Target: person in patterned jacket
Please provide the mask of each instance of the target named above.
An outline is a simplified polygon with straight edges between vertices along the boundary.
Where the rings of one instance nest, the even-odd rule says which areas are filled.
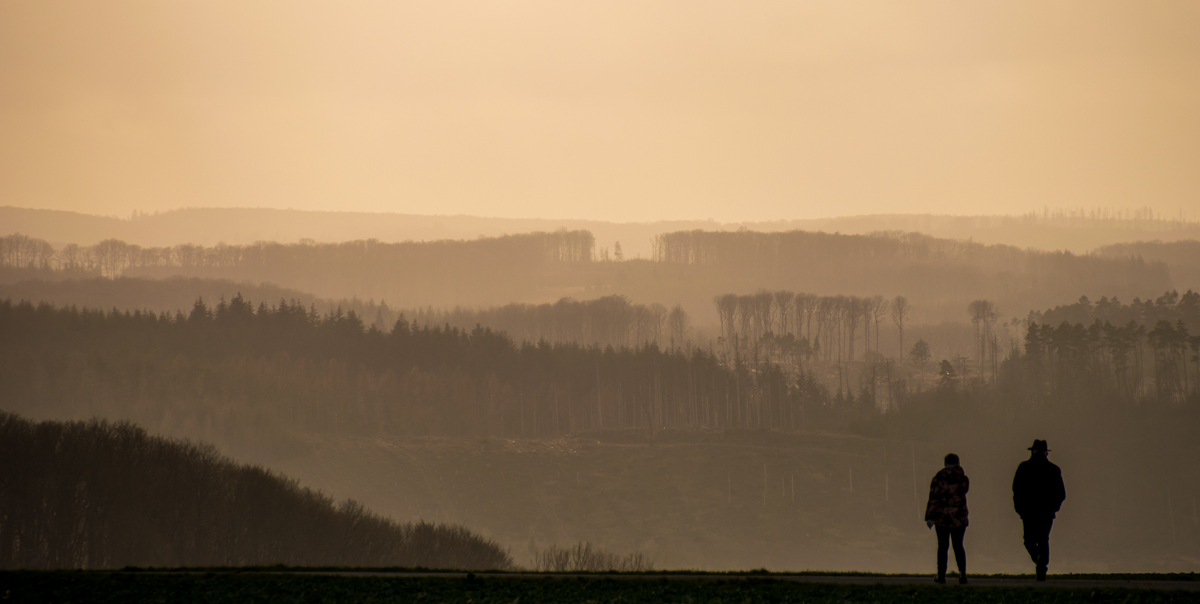
[[[936,474],[931,483],[930,492],[925,517],[928,528],[936,528],[938,545],[936,582],[944,584],[946,571],[949,545],[953,542],[955,558],[959,572],[959,584],[966,584],[966,556],[963,541],[968,522],[968,513],[966,495],[969,489],[969,480],[961,466],[957,454],[951,453],[944,457],[945,467]]]

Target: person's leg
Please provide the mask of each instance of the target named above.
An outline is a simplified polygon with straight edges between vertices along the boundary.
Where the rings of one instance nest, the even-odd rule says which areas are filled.
[[[956,563],[959,571],[960,579],[960,583],[965,583],[967,565],[964,544],[965,531],[967,527],[960,527],[951,529],[950,534],[953,545]]]
[[[938,541],[937,560],[937,582],[944,582],[947,567],[948,557],[948,551],[950,543],[950,529],[939,526],[935,526]]]
[[[1039,576],[1043,581],[1047,572],[1050,555],[1049,542],[1049,538],[1054,518],[1048,518],[1043,520],[1039,527],[1038,544],[1038,551],[1040,559],[1037,570]]]
[[[1035,564],[1037,581],[1045,581],[1049,557],[1048,538],[1053,518],[1031,518],[1024,519],[1025,541],[1026,548]]]
[[[1038,539],[1038,522],[1032,518],[1022,518],[1023,526],[1023,544],[1035,565],[1040,564],[1040,557]]]

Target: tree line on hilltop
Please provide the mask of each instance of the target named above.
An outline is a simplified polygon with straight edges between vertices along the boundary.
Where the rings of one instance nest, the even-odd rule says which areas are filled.
[[[309,240],[294,244],[263,242],[245,245],[218,244],[210,247],[193,244],[180,244],[169,247],[144,247],[111,238],[91,246],[68,244],[57,250],[45,241],[18,234],[0,237],[0,267],[35,268],[96,273],[111,279],[139,269],[174,268],[245,268],[253,270],[281,270],[297,265],[315,266],[363,265],[374,259],[398,265],[453,259],[456,254],[462,256],[461,264],[484,261],[499,256],[531,263],[591,261],[595,239],[586,231],[560,231],[552,233],[542,232],[474,240],[390,243],[368,240],[339,243],[319,243]]]
[[[665,350],[653,343],[622,348],[527,342],[518,346],[505,334],[479,327],[469,331],[434,325],[417,326],[400,317],[388,332],[366,324],[354,312],[323,314],[291,302],[256,306],[237,296],[212,308],[199,300],[188,313],[103,312],[6,301],[0,304],[0,404],[9,409],[59,416],[83,413],[128,418],[159,428],[170,422],[232,430],[282,429],[318,433],[551,437],[593,429],[704,426],[782,428],[799,426],[802,400],[813,399],[812,411],[819,414],[826,392],[816,383],[804,382],[807,389],[788,388],[788,376],[776,366],[753,372],[744,364],[727,366],[705,349]]]
[[[403,313],[418,324],[443,324],[462,329],[471,329],[475,324],[506,333],[517,342],[577,343],[586,346],[639,348],[650,343],[667,349],[691,348],[691,319],[679,304],[670,309],[659,303],[637,304],[620,294],[585,301],[563,298],[552,304],[526,304],[516,303],[478,310],[459,307],[449,310],[419,308]]]
[[[663,264],[685,267],[698,279],[720,284],[724,291],[755,291],[761,289],[790,289],[801,283],[807,291],[861,295],[872,290],[898,292],[915,303],[918,320],[931,323],[959,313],[961,308],[974,299],[988,299],[1005,308],[1016,309],[1046,307],[1058,300],[1071,299],[1086,290],[1132,297],[1148,291],[1162,291],[1172,286],[1171,276],[1164,263],[1143,261],[1139,256],[1100,257],[1059,252],[1046,252],[932,237],[916,233],[876,233],[868,235],[846,235],[800,231],[767,233],[690,231],[663,234],[655,240],[655,259]]]
[[[1084,296],[1076,304],[1056,307],[1043,313],[1031,313],[1025,340],[1026,383],[1014,382],[1026,396],[1048,402],[1059,399],[1123,401],[1146,396],[1148,391],[1158,400],[1200,403],[1200,293],[1188,291],[1182,295],[1172,290],[1157,298],[1123,304],[1117,299],[1104,297],[1094,304]]]
[[[973,299],[987,299],[1006,309],[1045,308],[1081,293],[1115,295],[1127,299],[1169,289],[1175,285],[1166,263],[1142,260],[1137,254],[1077,255],[1066,252],[1047,252],[898,233],[847,235],[799,231],[769,233],[689,231],[658,235],[653,260],[600,261],[592,235],[586,231],[561,231],[459,241],[388,243],[361,241],[333,244],[301,243],[140,248],[112,239],[87,247],[69,245],[57,251],[47,243],[16,235],[0,238],[0,270],[28,272],[27,279],[50,274],[162,277],[200,277],[256,283],[268,282],[329,298],[386,300],[392,308],[475,308],[513,303],[526,304],[568,296],[586,298],[622,295],[650,304],[680,305],[698,325],[718,322],[710,302],[716,293],[800,288],[823,295],[869,295],[880,291],[903,295],[914,303],[914,322],[930,324],[958,314]]]
[[[135,425],[102,421],[36,423],[0,410],[0,569],[117,568],[128,566],[245,566],[249,565],[380,566],[476,569],[508,569],[514,564],[508,554],[495,543],[458,526],[395,522],[369,512],[351,499],[337,505],[331,498],[259,467],[238,464],[219,455],[213,447],[152,437]]]
[[[1167,265],[1177,288],[1200,288],[1200,237],[1193,237],[1192,239],[1171,241],[1143,241],[1128,243],[1116,243],[1098,248],[1094,253],[1101,258],[1125,258],[1138,257],[1161,262]]]
[[[385,302],[355,298],[333,300],[266,283],[255,285],[226,280],[176,277],[161,279],[120,277],[112,280],[95,277],[91,278],[49,280],[39,279],[0,284],[0,298],[46,302],[59,306],[74,306],[107,309],[138,309],[158,313],[190,307],[197,297],[207,300],[225,300],[239,293],[256,300],[288,300],[290,304],[298,303],[321,314],[352,311],[368,325],[384,331],[390,328],[401,314],[417,324],[443,325],[469,331],[478,325],[508,334],[515,342],[576,343],[587,346],[635,347],[652,342],[663,348],[713,348],[730,355],[726,334],[720,331],[716,312],[711,324],[697,323],[679,303],[670,307],[657,303],[638,303],[622,295],[609,295],[586,301],[565,297],[554,303],[532,304],[515,303],[483,308],[456,307],[449,309],[431,307],[397,308]],[[971,334],[968,326],[952,321],[936,324],[912,324],[906,317],[903,331],[892,333],[885,318],[883,329],[874,328],[872,349],[892,351],[905,345],[895,337],[902,334],[914,341],[922,337],[931,343],[931,355],[948,358],[971,347]],[[776,352],[776,362],[784,362],[788,346],[798,342],[785,332],[777,344],[784,349]],[[748,360],[754,356],[746,347],[750,339],[740,333],[737,340]],[[797,294],[797,301],[816,294]],[[786,290],[771,295],[787,295]]]
[[[499,302],[512,300],[544,287],[553,266],[591,262],[595,239],[586,231],[560,231],[458,241],[384,243],[374,240],[333,243],[302,242],[294,244],[263,242],[246,245],[202,245],[182,244],[171,247],[142,247],[111,238],[91,246],[67,245],[57,251],[46,242],[19,235],[0,238],[0,268],[23,269],[36,278],[41,273],[55,272],[83,276],[164,278],[174,276],[215,278],[274,283],[329,297],[362,297],[389,298],[412,304],[444,304],[467,298]]]
[[[790,368],[797,372],[816,367],[828,375],[836,374],[839,390],[852,390],[851,377],[846,368],[868,368],[872,374],[870,390],[874,401],[878,379],[887,379],[888,405],[894,404],[893,386],[906,387],[895,382],[892,369],[898,363],[910,362],[913,369],[922,370],[932,356],[930,344],[919,338],[905,355],[904,334],[913,307],[903,295],[888,300],[881,296],[825,296],[781,290],[773,292],[763,290],[753,295],[724,294],[713,298],[721,324],[719,343],[724,354],[744,357],[756,368],[762,359]],[[1001,318],[994,303],[986,300],[975,300],[966,306],[972,327],[973,349],[978,355],[981,372],[990,365],[994,379],[1000,357],[1000,335],[992,329]],[[898,345],[891,356],[881,349],[881,330],[896,328]],[[1006,331],[1021,322],[1015,318],[1002,324]],[[861,326],[862,346],[856,354]]]
[[[962,355],[936,363],[918,341],[906,359],[879,353],[850,357],[813,355],[802,363],[788,363],[761,349],[664,348],[652,342],[621,348],[545,342],[516,344],[506,334],[480,327],[469,330],[397,320],[389,330],[367,325],[354,313],[321,313],[297,303],[253,304],[239,296],[211,308],[199,299],[189,313],[102,312],[7,301],[0,305],[0,407],[40,417],[104,416],[131,419],[169,433],[189,433],[209,440],[275,432],[555,438],[566,434],[609,429],[720,429],[833,430],[930,401],[991,400],[1008,405],[1168,404],[1194,400],[1200,384],[1196,355],[1192,309],[1198,295],[1189,292],[1162,306],[1180,314],[1180,322],[1121,328],[1065,323],[1053,328],[1029,322],[1023,346],[1013,345],[994,367]],[[834,336],[790,319],[791,335],[835,340]],[[987,333],[985,302],[978,333],[996,349],[995,336]],[[1133,329],[1134,347],[1124,355],[1119,344]]]
[[[1172,290],[1155,299],[1135,300],[1127,306],[1105,296],[1094,306],[1085,295],[1078,303],[1003,321],[995,304],[988,300],[973,300],[965,309],[971,324],[974,352],[943,359],[936,367],[942,387],[961,387],[972,372],[982,382],[1031,379],[1039,395],[1030,397],[1045,400],[1067,393],[1080,400],[1091,398],[1112,400],[1114,391],[1125,402],[1149,398],[1181,401],[1194,395],[1200,382],[1200,335],[1189,335],[1200,331],[1200,295],[1189,290],[1182,295]],[[724,354],[746,359],[754,368],[764,361],[811,374],[837,376],[837,390],[852,391],[851,371],[857,371],[860,388],[870,391],[872,401],[879,402],[880,383],[887,385],[887,407],[904,397],[912,377],[911,369],[922,369],[931,359],[929,344],[920,338],[905,354],[903,334],[911,307],[902,295],[886,301],[883,297],[820,296],[783,290],[740,296],[726,293],[714,299],[721,322],[721,343]],[[889,323],[898,332],[899,348],[888,355],[879,346],[881,329]],[[1098,385],[1112,386],[1112,393],[1094,389]],[[1090,382],[1075,379],[1088,374]],[[1052,380],[1045,376],[1059,370]],[[1064,366],[1077,370],[1063,373]],[[862,353],[855,353],[860,340]]]
[[[826,361],[854,361],[858,359],[855,348],[861,326],[864,358],[881,355],[879,334],[882,322],[895,322],[900,334],[900,348],[903,349],[903,330],[911,311],[907,299],[901,295],[887,301],[881,296],[824,296],[780,290],[774,292],[764,290],[752,295],[723,294],[713,299],[720,322],[720,343],[730,351],[737,350],[752,358],[763,353],[776,360],[783,358],[807,359],[822,358]],[[871,329],[875,332],[875,349],[871,347]]]

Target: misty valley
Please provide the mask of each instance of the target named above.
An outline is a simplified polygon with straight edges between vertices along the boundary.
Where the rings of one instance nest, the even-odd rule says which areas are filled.
[[[852,604],[1194,603],[1200,593],[1200,72],[1200,3],[1096,0],[733,1],[123,0],[116,2],[0,0],[0,604],[59,603]]]
[[[655,569],[929,572],[933,542],[924,520],[930,479],[953,451],[969,474],[971,573],[1029,573],[1011,490],[1014,470],[1034,438],[1049,440],[1069,493],[1054,529],[1054,572],[1172,572],[1193,570],[1200,559],[1196,427],[1200,409],[1200,314],[1200,295],[1180,281],[1200,260],[1160,243],[1136,253],[1075,255],[904,234],[841,235],[805,232],[675,232],[656,235],[652,259],[625,259],[599,253],[588,231],[559,231],[463,241],[143,247],[113,239],[90,245],[56,244],[22,234],[0,238],[0,568],[91,568],[266,565],[570,570]]]

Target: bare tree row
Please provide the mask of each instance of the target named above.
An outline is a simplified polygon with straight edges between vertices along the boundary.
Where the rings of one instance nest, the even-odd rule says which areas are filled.
[[[900,295],[888,301],[881,296],[864,297],[852,296],[821,296],[784,290],[772,292],[764,290],[752,295],[725,294],[714,298],[720,325],[722,346],[730,353],[755,355],[755,347],[765,340],[774,342],[773,348],[783,354],[798,354],[807,358],[818,358],[828,362],[856,361],[861,357],[856,352],[860,326],[862,330],[863,358],[881,355],[879,333],[889,318],[900,332],[900,349],[896,357],[903,358],[903,330],[911,310],[906,298]],[[873,329],[875,341],[873,349],[871,339]]]

